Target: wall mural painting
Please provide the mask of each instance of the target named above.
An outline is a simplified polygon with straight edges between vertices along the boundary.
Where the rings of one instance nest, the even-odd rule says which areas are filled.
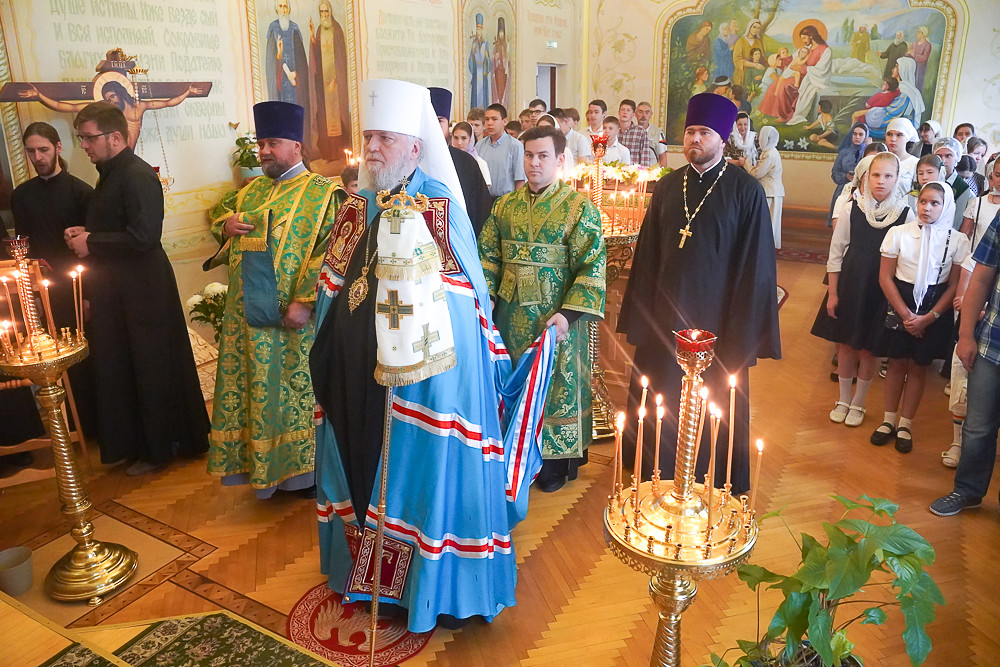
[[[348,57],[347,2],[341,0],[248,0],[252,62],[255,101],[278,100],[300,104],[305,110],[303,149],[313,171],[329,176],[338,176],[348,160],[345,151],[353,148],[353,131],[351,119],[351,101],[357,92],[348,71],[353,69]]]
[[[462,41],[465,57],[463,83],[465,87],[465,93],[456,104],[458,114],[463,119],[470,108],[483,108],[493,103],[499,103],[507,107],[512,118],[518,112],[509,107],[514,98],[513,93],[515,41],[513,14],[513,8],[504,2],[476,2],[465,3],[462,15]]]
[[[906,0],[883,0],[820,2],[813,0],[707,0],[698,14],[675,16],[665,23],[664,34],[665,108],[683,110],[690,95],[706,91],[726,95],[750,115],[755,129],[771,124],[780,132],[779,149],[811,153],[833,153],[855,120],[868,123],[873,138],[882,138],[889,120],[906,116],[917,126],[940,110],[939,88],[943,86],[956,21],[951,6],[937,0],[922,8]],[[682,144],[683,113],[671,113],[665,130],[670,144]]]

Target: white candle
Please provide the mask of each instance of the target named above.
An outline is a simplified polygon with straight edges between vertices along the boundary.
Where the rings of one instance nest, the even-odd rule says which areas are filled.
[[[0,282],[2,285],[6,296],[6,300],[8,308],[8,313],[10,317],[10,323],[12,328],[15,345],[19,348],[18,332],[16,319],[14,315],[13,307],[9,287],[7,283],[9,279],[5,276],[0,276]]]
[[[84,302],[83,293],[82,276],[85,268],[81,265],[77,265],[76,269],[79,279],[79,296],[80,318],[79,333],[83,336],[84,328]]]
[[[641,482],[641,470],[643,437],[643,424],[646,413],[645,407],[640,406],[638,413],[637,437],[633,476],[633,481],[632,490],[635,498],[637,499],[638,488]]]
[[[656,426],[654,446],[654,479],[658,479],[660,472],[659,458],[662,421],[666,410],[662,404],[663,400],[662,394],[657,394],[655,398],[657,422]]]
[[[44,278],[41,283],[43,288],[44,299],[43,304],[45,311],[50,335],[52,338],[57,340],[57,334],[51,312],[51,305],[49,299],[49,291],[50,281]]]
[[[730,400],[728,424],[728,446],[726,472],[726,482],[725,487],[727,491],[731,489],[731,473],[733,453],[735,417],[736,379],[736,375],[730,375],[729,379],[730,389]]]
[[[626,416],[625,412],[621,411],[616,415],[615,444],[615,449],[612,492],[612,498],[619,498],[622,487],[622,439]]]
[[[648,390],[649,382],[647,376],[643,375],[641,378],[641,384],[642,388],[641,399],[639,405],[640,409],[644,409]]]
[[[756,439],[756,445],[758,452],[754,476],[752,482],[750,503],[751,517],[755,509],[755,505],[760,474],[763,448],[764,444],[762,439]]]
[[[71,271],[69,274],[72,280],[72,290],[76,323],[77,336],[79,335],[81,330],[81,315],[78,294],[78,275],[76,271]]]

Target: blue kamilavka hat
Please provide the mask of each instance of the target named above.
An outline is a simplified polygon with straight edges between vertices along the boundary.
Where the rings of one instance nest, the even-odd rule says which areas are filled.
[[[257,138],[280,138],[299,142],[303,141],[304,110],[302,106],[292,103],[280,101],[267,101],[254,105],[253,110],[256,133]]]
[[[738,114],[738,107],[727,98],[717,94],[705,92],[694,95],[689,100],[685,122],[685,128],[694,125],[706,126],[717,132],[724,140],[728,138],[732,130]]]

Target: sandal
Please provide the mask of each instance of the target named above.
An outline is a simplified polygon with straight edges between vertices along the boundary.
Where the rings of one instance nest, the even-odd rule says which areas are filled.
[[[908,427],[901,427],[897,430],[895,448],[899,453],[908,453],[912,451],[913,446],[912,439],[912,435]]]
[[[896,429],[894,425],[888,422],[883,422],[872,434],[870,438],[871,444],[878,446],[883,446],[889,443],[896,435]],[[891,430],[887,432],[880,430],[883,427],[887,427]]]
[[[853,405],[851,406],[844,422],[847,427],[855,427],[859,426],[863,423],[866,413],[866,409],[862,407]]]
[[[832,422],[837,423],[844,423],[845,420],[849,412],[851,407],[848,403],[841,401],[837,401],[835,408],[830,412],[829,417]]]
[[[960,461],[961,449],[961,444],[957,443],[952,443],[948,450],[941,453],[943,465],[948,468],[956,468]]]

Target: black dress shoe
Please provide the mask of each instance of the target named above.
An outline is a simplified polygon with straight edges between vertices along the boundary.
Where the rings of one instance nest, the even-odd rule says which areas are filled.
[[[896,430],[894,426],[888,422],[883,422],[878,428],[885,426],[889,427],[891,429],[888,433],[877,429],[873,432],[870,438],[871,444],[878,446],[884,446],[894,439],[896,435]]]
[[[562,488],[566,483],[567,479],[565,475],[551,476],[543,480],[536,479],[535,486],[541,491],[547,493],[552,493]]]
[[[447,614],[440,614],[437,621],[437,625],[448,630],[459,630],[467,625],[476,618],[481,618],[481,615],[475,615],[465,618],[457,618],[454,616]]]

